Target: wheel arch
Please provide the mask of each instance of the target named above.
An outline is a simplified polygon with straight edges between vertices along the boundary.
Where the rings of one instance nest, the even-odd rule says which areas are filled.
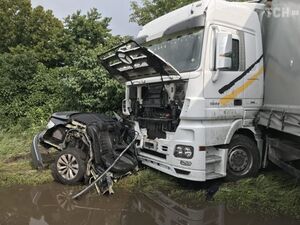
[[[255,131],[254,131],[251,129],[243,128],[238,129],[236,132],[235,132],[233,136],[237,134],[240,134],[248,137],[252,139],[257,143],[256,137],[255,135]]]
[[[229,130],[226,137],[224,145],[225,144],[229,144],[232,139],[234,135],[239,134],[241,134],[253,139],[257,144],[257,132],[254,127],[243,127],[243,121],[241,120],[237,120],[233,122],[230,129]]]
[[[259,151],[260,157],[260,164],[262,163],[263,151],[263,140],[262,140],[260,131],[255,129],[254,127],[243,127],[242,125],[242,121],[238,120],[239,121],[235,121],[231,127],[231,128],[228,133],[225,142],[225,144],[228,145],[231,141],[234,135],[238,134],[247,136],[248,137],[252,139],[257,145]]]

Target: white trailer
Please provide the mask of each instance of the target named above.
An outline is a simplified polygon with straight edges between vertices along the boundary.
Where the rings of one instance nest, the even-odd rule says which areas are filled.
[[[202,0],[186,6],[163,16],[145,25],[139,33],[136,40],[121,45],[104,54],[101,58],[103,66],[117,79],[126,84],[126,95],[122,105],[123,114],[135,122],[135,128],[139,135],[137,146],[139,150],[139,158],[143,164],[176,177],[196,181],[204,181],[227,176],[231,180],[255,175],[261,167],[266,166],[267,154],[272,153],[272,161],[286,168],[291,168],[285,161],[300,159],[299,151],[293,148],[294,154],[287,153],[292,157],[283,158],[275,154],[277,148],[271,146],[270,142],[278,144],[278,136],[285,134],[288,143],[300,139],[300,116],[298,94],[300,56],[298,47],[300,16],[300,4],[295,0],[280,0],[265,3],[249,2],[229,2],[222,0]]]
[[[300,8],[300,2],[296,0],[287,0],[283,1],[275,0],[267,15],[262,22],[264,51],[265,70],[264,104],[257,116],[256,123],[263,132],[265,143],[265,155],[264,162],[267,158],[280,167],[286,170],[296,177],[300,178],[300,174],[299,169],[295,168],[294,162],[300,159],[300,102],[299,98],[300,94],[299,90],[300,78],[300,51],[299,47]]]

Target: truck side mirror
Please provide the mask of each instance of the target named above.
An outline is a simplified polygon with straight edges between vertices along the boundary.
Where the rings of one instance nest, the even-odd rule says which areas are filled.
[[[218,71],[224,69],[230,69],[232,66],[232,34],[224,33],[217,33],[216,38],[216,70]]]

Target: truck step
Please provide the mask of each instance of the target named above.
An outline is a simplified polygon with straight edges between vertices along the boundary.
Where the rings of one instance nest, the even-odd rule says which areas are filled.
[[[209,155],[207,156],[206,157],[206,164],[217,163],[215,162],[219,162],[223,159],[219,156],[215,155]]]
[[[218,173],[212,172],[208,172],[210,173],[206,173],[206,180],[210,180],[213,179],[224,177],[224,175]]]

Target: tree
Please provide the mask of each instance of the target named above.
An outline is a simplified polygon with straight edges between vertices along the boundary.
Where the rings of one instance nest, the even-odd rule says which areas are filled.
[[[62,34],[64,28],[62,22],[53,16],[52,12],[48,10],[46,11],[40,6],[32,9],[30,0],[0,0],[0,68],[0,74],[0,127],[9,127],[27,117],[34,107],[36,102],[32,101],[31,95],[42,97],[37,90],[33,89],[39,86],[43,87],[43,82],[48,79],[44,75],[40,83],[34,87],[36,76],[40,74],[39,69],[41,65],[50,66],[56,65],[58,60],[61,60],[57,57],[59,50],[54,43],[58,36]],[[53,80],[52,75],[49,78]]]
[[[121,36],[112,36],[109,28],[110,18],[103,17],[96,9],[90,10],[87,14],[83,14],[79,11],[67,17],[63,22],[54,17],[51,11],[45,10],[40,6],[32,8],[29,0],[0,0],[0,80],[0,128],[9,127],[18,123],[25,127],[43,123],[54,111],[69,110],[105,112],[120,109],[124,91],[123,86],[109,76],[99,62],[98,55],[124,40]]]
[[[50,67],[59,66],[62,60],[62,50],[60,45],[64,29],[62,21],[61,21],[54,17],[52,11],[48,10],[45,11],[42,6],[39,6],[33,9],[32,9],[30,17],[28,20],[29,25],[27,31],[28,29],[28,42],[22,44],[30,48],[34,48],[34,50],[38,55],[39,61],[45,64]]]
[[[27,40],[26,35],[28,26],[28,22],[27,18],[30,17],[31,9],[31,5],[29,0],[24,1],[16,0],[0,0],[0,16],[1,20],[0,25],[0,52],[4,52],[8,51],[8,48],[16,46],[19,43]]]
[[[86,14],[82,16],[80,11],[78,11],[72,15],[67,17],[65,21],[64,38],[61,43],[65,53],[65,57],[64,66],[66,70],[63,78],[63,82],[65,93],[65,101],[69,110],[89,111],[104,112],[119,109],[121,106],[121,102],[123,95],[123,87],[109,76],[106,70],[103,69],[98,59],[98,55],[124,40],[119,36],[112,36],[108,27],[109,26],[110,18],[103,17],[96,9],[93,9]]]
[[[34,76],[37,70],[37,65],[38,61],[34,52],[28,52],[30,51],[23,52],[23,49],[19,49],[20,52],[13,53],[15,54],[5,53],[0,55],[0,117],[0,121],[2,126],[8,126],[15,123],[17,119],[23,117],[29,106],[28,102],[28,98],[30,94],[30,90],[29,87]]]
[[[0,53],[9,52],[9,49],[20,45],[28,47],[32,47],[37,45],[37,44],[46,40],[51,40],[53,35],[55,35],[57,30],[63,30],[63,25],[61,21],[54,17],[51,11],[46,11],[40,6],[36,8],[32,9],[30,0],[0,0],[0,44]]]
[[[97,49],[98,53],[99,54],[106,49],[113,47],[113,45],[122,42],[123,38],[119,36],[113,36],[109,28],[108,29],[111,18],[104,17],[95,9],[91,9],[86,15],[82,15],[80,11],[77,12],[67,17],[64,22],[65,26],[63,36],[60,41],[61,47],[65,53],[66,59],[65,57],[64,65],[74,65],[77,59],[81,57],[82,52],[93,49]]]
[[[100,44],[105,44],[106,40],[112,36],[108,27],[111,19],[106,17],[102,18],[102,15],[94,8],[89,11],[86,15],[81,15],[80,10],[65,19],[65,29],[67,36],[68,34],[75,44],[80,44],[85,43],[86,47],[91,48],[95,47]]]
[[[121,109],[121,101],[124,95],[123,86],[110,77],[100,64],[98,58],[99,53],[104,50],[100,45],[98,48],[89,50],[77,49],[79,54],[75,54],[77,58],[73,58],[74,65],[66,67],[64,72],[63,81],[65,95],[64,95],[68,110],[91,111],[100,112],[104,112]]]
[[[136,22],[137,24],[142,26],[158,17],[163,15],[167,13],[190,3],[195,2],[195,0],[142,0],[142,5],[139,5],[136,1],[132,1],[131,4],[132,13],[130,17],[130,21],[132,22]]]

